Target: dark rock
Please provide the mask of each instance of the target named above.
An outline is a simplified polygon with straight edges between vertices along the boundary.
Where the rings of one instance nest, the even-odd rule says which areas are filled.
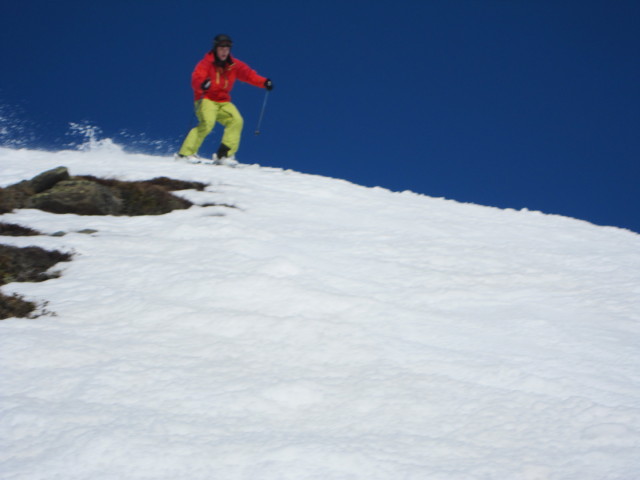
[[[42,173],[30,180],[23,181],[5,188],[0,188],[0,214],[7,213],[18,208],[24,208],[30,197],[34,195],[50,188],[60,181],[69,178],[69,174],[66,167],[59,167]]]
[[[144,215],[158,215],[165,214],[177,209],[186,209],[193,205],[192,203],[184,199],[174,196],[163,188],[146,182],[121,182],[111,187],[117,191],[123,202],[123,207],[122,214],[131,216]]]
[[[55,274],[46,274],[47,270],[57,263],[63,261],[67,261],[71,259],[71,255],[57,251],[48,251],[38,247],[32,246],[23,248],[5,245],[0,245],[0,285],[15,282],[35,282],[42,281],[58,276]]]
[[[5,236],[32,236],[41,235],[41,233],[33,229],[16,224],[0,222],[0,235]]]
[[[176,209],[185,209],[191,207],[192,203],[184,199],[175,196],[169,192],[165,182],[159,182],[163,185],[158,185],[153,183],[158,179],[149,181],[138,181],[126,182],[113,179],[104,179],[91,176],[77,177],[91,181],[110,188],[112,191],[117,192],[118,197],[122,199],[123,205],[121,214],[130,216],[147,215],[159,215],[171,212]],[[189,183],[186,182],[181,186],[198,184],[197,182]]]
[[[24,298],[16,294],[9,296],[0,292],[0,320],[1,320],[13,317],[20,318],[32,318],[32,314],[37,307],[35,303],[24,300]]]
[[[58,167],[44,172],[38,175],[29,181],[31,188],[35,194],[40,193],[51,188],[60,181],[69,180],[70,176],[67,167]]]
[[[0,214],[8,213],[17,208],[23,208],[26,201],[34,194],[29,181],[23,181],[19,183],[5,188],[0,188]]]
[[[55,251],[48,251],[38,247],[27,247],[23,248],[5,245],[0,245],[0,285],[15,282],[38,282],[58,277],[59,273],[47,271],[58,262],[71,260],[71,254]],[[34,303],[27,301],[17,294],[9,296],[0,292],[0,320],[13,317],[21,317],[34,318],[39,315],[33,312],[39,307]],[[43,312],[43,314],[52,312]]]
[[[146,181],[128,182],[111,179],[102,179],[91,176],[70,177],[66,167],[59,167],[42,173],[30,180],[18,183],[0,190],[0,214],[9,212],[18,208],[35,208],[54,213],[72,213],[82,215],[157,215],[164,214],[176,209],[185,209],[193,206],[191,202],[173,195],[169,191],[192,189],[203,190],[207,184],[159,177]]]
[[[25,204],[25,208],[35,208],[54,213],[62,214],[69,213],[84,215],[120,215],[123,201],[109,188],[94,182],[86,180],[65,180],[57,183],[53,188],[29,198]]]

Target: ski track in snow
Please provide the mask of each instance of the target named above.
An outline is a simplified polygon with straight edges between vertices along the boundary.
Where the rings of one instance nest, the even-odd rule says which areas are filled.
[[[20,210],[2,216],[2,222],[22,224],[49,234],[64,230],[66,236],[2,237],[2,243],[74,252],[74,260],[56,265],[62,277],[41,283],[12,283],[1,290],[48,302],[47,309],[57,314],[32,320],[12,319],[0,322],[0,477],[4,479],[524,479],[636,479],[640,472],[640,236],[632,232],[538,212],[505,210],[351,184],[343,181],[253,165],[237,169],[177,163],[168,158],[123,153],[117,146],[104,145],[93,152],[46,152],[0,148],[0,186],[6,186],[60,165],[68,166],[71,174],[142,180],[163,176],[209,183],[205,191],[177,193],[200,205],[158,217],[93,217]],[[91,235],[75,233],[86,228],[97,230]]]

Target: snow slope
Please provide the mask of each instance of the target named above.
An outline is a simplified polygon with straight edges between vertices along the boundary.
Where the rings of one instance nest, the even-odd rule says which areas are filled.
[[[67,165],[72,175],[87,174],[130,180],[167,176],[210,183],[205,192],[186,191],[178,193],[202,206],[155,217],[87,217],[21,210],[0,218],[48,233],[67,231],[65,237],[3,237],[2,243],[76,252],[72,262],[57,265],[63,276],[43,283],[13,283],[2,288],[48,303],[57,316],[0,321],[0,475],[1,479],[252,479],[525,479],[640,479],[640,236],[632,232],[538,212],[505,210],[354,185],[347,182],[254,165],[236,169],[176,163],[170,158],[128,154],[106,141],[92,150],[51,152],[0,149],[0,186],[6,186],[56,166]],[[75,232],[88,228],[98,230],[90,235]]]

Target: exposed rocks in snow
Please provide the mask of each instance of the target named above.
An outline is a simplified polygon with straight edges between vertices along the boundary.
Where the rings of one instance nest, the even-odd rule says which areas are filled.
[[[42,173],[31,179],[23,181],[0,190],[0,213],[6,213],[18,208],[34,208],[54,213],[70,213],[82,215],[126,215],[131,216],[164,214],[177,209],[186,209],[193,205],[188,200],[172,195],[170,191],[190,189],[202,190],[207,186],[199,182],[191,182],[161,177],[145,181],[121,181],[113,179],[102,179],[90,176],[71,177],[66,167],[58,167]]]
[[[52,266],[62,261],[69,261],[72,255],[68,253],[63,253],[56,250],[50,251],[34,246],[24,247],[23,248],[5,245],[0,245],[0,283],[4,284],[16,281],[21,282],[27,281],[32,282],[43,281],[58,276],[54,273],[46,273]]]
[[[207,186],[199,182],[192,182],[161,177],[146,181],[129,182],[112,179],[102,179],[90,176],[72,177],[66,167],[58,167],[46,171],[30,179],[0,189],[0,215],[21,208],[34,208],[53,213],[87,215],[161,215],[177,209],[186,209],[193,205],[190,201],[173,195],[171,191],[192,189],[202,190]],[[49,251],[36,247],[19,248],[0,244],[0,285],[15,282],[25,282],[42,281],[57,276],[46,271],[60,261],[69,261],[72,255],[54,251]],[[17,295],[7,296],[0,292],[0,319],[32,316],[37,306]],[[37,231],[16,224],[0,223],[0,235],[15,236],[40,235]],[[89,229],[78,233],[95,233]],[[64,235],[63,231],[53,235]]]
[[[40,235],[41,233],[31,228],[16,224],[0,222],[0,235],[7,236],[31,236]]]
[[[57,277],[59,273],[47,271],[57,263],[71,260],[71,254],[60,252],[56,250],[49,251],[33,246],[23,248],[5,245],[0,245],[0,285],[15,282],[37,282]],[[17,295],[8,296],[0,293],[0,320],[12,317],[30,317],[37,308],[37,304],[25,300]]]
[[[30,317],[37,307],[35,303],[24,300],[24,298],[16,294],[10,295],[11,296],[5,295],[0,292],[0,320],[14,317],[19,318]]]
[[[61,181],[50,189],[29,198],[24,206],[28,208],[35,208],[54,213],[73,213],[83,215],[118,215],[123,207],[123,202],[119,197],[116,192],[96,182],[79,179]]]

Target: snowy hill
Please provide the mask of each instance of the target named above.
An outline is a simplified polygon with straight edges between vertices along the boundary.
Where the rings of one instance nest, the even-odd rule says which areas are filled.
[[[3,237],[1,243],[20,246],[33,245],[75,253],[73,261],[59,265],[63,276],[43,283],[12,283],[2,289],[48,303],[57,316],[0,321],[0,477],[4,479],[368,479],[572,479],[640,479],[640,236],[632,232],[538,212],[502,210],[418,195],[366,188],[338,180],[255,166],[236,169],[176,163],[170,158],[128,154],[108,142],[91,151],[50,152],[0,149],[0,186],[6,186],[57,166],[66,165],[72,173],[141,181],[159,176],[207,182],[207,190],[178,193],[201,206],[152,217],[91,217],[22,210],[1,216],[2,221],[24,225],[45,233],[68,232],[65,236]],[[91,235],[73,233],[88,228],[98,231]]]

